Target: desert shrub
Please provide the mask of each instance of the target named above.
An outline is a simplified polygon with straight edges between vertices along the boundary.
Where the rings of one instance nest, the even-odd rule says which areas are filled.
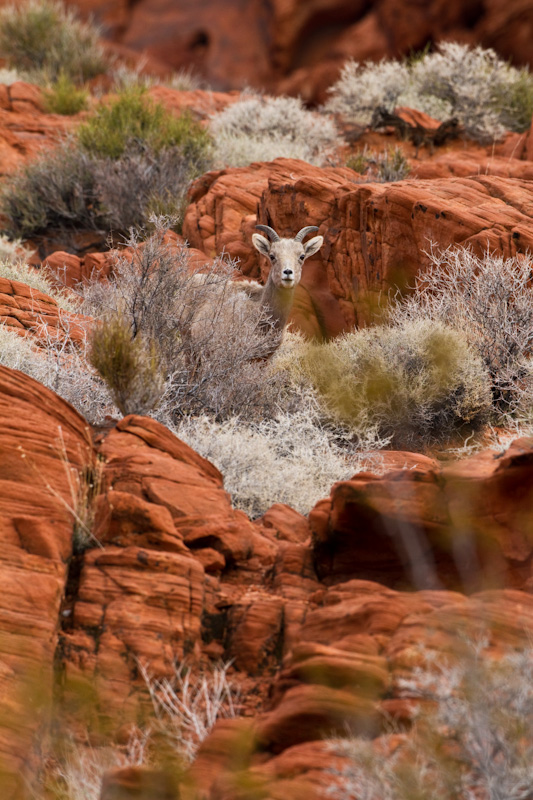
[[[399,99],[408,89],[410,81],[410,74],[408,66],[402,62],[382,60],[378,63],[368,62],[362,65],[354,61],[348,61],[343,67],[338,80],[329,91],[331,95],[325,107],[327,111],[340,114],[347,119],[362,126],[370,125],[376,108],[381,107],[390,112],[403,103]]]
[[[441,43],[437,52],[425,53],[409,62],[383,61],[378,64],[349,62],[345,65],[337,82],[330,90],[330,98],[325,108],[363,126],[379,124],[380,116],[374,113],[380,108],[391,113],[396,106],[406,105],[421,110],[442,121],[456,118],[469,136],[482,141],[492,140],[501,136],[505,129],[523,131],[529,127],[533,108],[533,79],[525,68],[517,69],[504,62],[491,50],[450,42]]]
[[[52,86],[44,92],[44,101],[45,107],[48,112],[64,115],[74,115],[87,108],[88,102],[88,92],[83,89],[79,89],[74,83],[66,74],[62,72]]]
[[[337,143],[337,131],[333,121],[305,109],[300,99],[287,97],[244,96],[242,100],[229,106],[211,119],[210,127],[215,143],[215,161],[222,166],[244,166],[254,161],[268,161],[278,157],[297,158],[319,165],[325,163],[332,154]]]
[[[301,394],[299,407],[289,412],[279,411],[276,415],[262,421],[248,422],[240,418],[232,417],[221,423],[205,416],[198,418],[186,418],[178,423],[175,429],[176,434],[198,452],[217,466],[224,476],[225,489],[231,494],[233,504],[253,518],[260,516],[274,503],[285,503],[306,515],[320,498],[328,495],[334,481],[348,479],[358,470],[357,453],[365,448],[355,446],[340,428],[332,429],[324,424],[312,398]]]
[[[7,220],[6,233],[13,238],[30,238],[52,228],[64,231],[76,231],[80,228],[101,230],[106,227],[105,214],[98,199],[93,159],[69,141],[54,150],[43,154],[16,173],[5,182],[1,198],[2,210]]]
[[[178,758],[186,763],[193,762],[200,745],[205,740],[218,719],[223,718],[234,718],[238,716],[240,705],[240,691],[238,685],[232,682],[228,676],[229,663],[215,666],[210,670],[193,677],[191,668],[179,663],[174,663],[174,674],[169,678],[155,678],[150,674],[146,665],[139,663],[139,668],[149,691],[157,721],[154,731],[169,739]]]
[[[95,284],[86,288],[86,306],[91,313],[121,314],[129,326],[132,338],[142,336],[146,342],[156,342],[166,380],[165,393],[157,413],[166,419],[172,419],[184,414],[210,413],[219,418],[238,413],[261,414],[278,399],[283,380],[273,373],[265,359],[278,345],[279,334],[271,328],[265,316],[243,291],[236,289],[229,279],[236,265],[221,259],[216,260],[211,270],[201,273],[191,268],[188,248],[172,246],[164,241],[164,228],[156,220],[154,233],[143,244],[135,232],[129,240],[131,251],[116,259],[113,276],[108,285]]]
[[[487,252],[482,256],[476,256],[469,248],[450,248],[444,251],[433,250],[429,253],[430,265],[419,278],[413,293],[398,302],[391,312],[392,321],[399,324],[422,319],[448,324],[462,333],[479,353],[490,375],[494,405],[500,411],[505,412],[531,406],[533,399],[533,373],[531,359],[533,340],[533,290],[531,284],[533,261],[528,254],[508,258]]]
[[[189,181],[209,167],[209,138],[187,114],[176,119],[160,105],[152,103],[142,90],[125,92],[108,106],[102,106],[99,111],[78,129],[78,139],[72,139],[53,151],[43,154],[9,179],[4,186],[1,197],[2,210],[7,220],[6,232],[13,237],[29,238],[41,235],[50,228],[61,230],[65,236],[82,228],[103,233],[111,227],[120,232],[143,225],[151,212],[165,210],[181,216]]]
[[[92,332],[89,356],[90,361],[107,385],[115,403],[123,415],[131,413],[145,414],[154,408],[161,399],[164,383],[155,339],[147,340],[138,331],[136,336],[132,336],[130,324],[119,312],[112,316],[102,319]]]
[[[381,182],[390,182],[402,180],[407,177],[411,168],[408,161],[400,147],[385,149],[382,153],[378,154],[370,150],[366,147],[345,161],[347,166],[364,175],[367,180]]]
[[[187,202],[186,191],[199,166],[195,164],[192,168],[188,159],[176,148],[165,149],[156,154],[148,148],[141,150],[133,146],[119,158],[115,160],[100,158],[93,160],[93,173],[101,206],[105,212],[106,224],[112,229],[124,231],[141,226],[153,215],[169,217],[169,226],[180,230]]]
[[[140,87],[149,88],[155,85],[167,86],[180,91],[193,91],[199,89],[206,88],[203,80],[197,75],[192,72],[190,68],[180,69],[163,78],[157,77],[143,72],[146,63],[145,59],[140,59],[135,65],[131,66],[123,62],[112,65],[110,69],[109,74],[114,86],[118,91]]]
[[[188,161],[202,163],[206,158],[210,145],[209,137],[200,124],[194,121],[189,113],[183,113],[177,118],[161,104],[153,101],[141,86],[123,90],[112,103],[102,103],[93,115],[78,128],[77,135],[79,143],[88,153],[113,159],[119,158],[134,144],[145,147],[155,154],[167,148],[178,148]]]
[[[332,750],[348,759],[347,767],[336,771],[336,783],[329,788],[329,796],[350,800],[411,800],[415,798],[436,798],[448,800],[523,800],[530,796],[533,774],[533,662],[531,648],[515,652],[506,652],[497,660],[484,653],[482,645],[476,645],[464,654],[453,659],[442,657],[441,661],[429,661],[426,666],[415,671],[413,678],[401,682],[401,693],[404,697],[423,698],[426,702],[417,715],[413,730],[403,738],[395,734],[395,743],[387,747],[389,737],[382,737],[381,752],[371,741],[355,738],[332,741]]]
[[[327,344],[311,344],[302,357],[301,368],[308,374],[326,409],[333,418],[361,433],[376,427],[382,437],[390,436],[397,446],[409,446],[434,443],[449,438],[464,427],[475,429],[487,420],[490,407],[490,382],[482,362],[462,333],[432,320],[417,320],[393,327],[380,326],[347,334]]]
[[[94,25],[81,22],[73,11],[57,0],[29,0],[25,3],[6,6],[0,11],[0,51],[11,67],[28,73],[40,82],[46,83],[57,80],[62,73],[78,84],[106,71],[107,66],[99,41],[99,31]]]

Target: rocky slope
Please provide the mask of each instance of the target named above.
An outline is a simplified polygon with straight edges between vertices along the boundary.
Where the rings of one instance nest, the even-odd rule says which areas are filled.
[[[284,506],[275,506],[255,523],[232,507],[218,471],[154,420],[131,416],[91,438],[87,424],[65,403],[27,376],[0,368],[2,548],[0,556],[2,599],[0,751],[6,773],[4,797],[20,797],[17,775],[34,771],[54,696],[55,711],[73,719],[84,691],[91,693],[93,737],[105,721],[109,734],[138,717],[147,703],[139,663],[158,676],[168,674],[174,658],[196,667],[231,658],[233,678],[243,687],[243,718],[220,721],[204,744],[188,779],[209,798],[232,797],[244,774],[262,786],[262,797],[302,796],[323,797],[335,760],[322,739],[350,725],[353,730],[378,737],[385,729],[385,715],[408,720],[413,702],[402,699],[397,679],[417,665],[416,646],[449,654],[460,632],[486,631],[494,652],[519,642],[533,629],[531,512],[529,501],[533,479],[533,441],[520,439],[502,456],[487,453],[440,470],[429,458],[411,469],[391,469],[380,476],[364,473],[333,487],[330,498],[320,501],[307,519]],[[81,489],[100,475],[92,502],[94,538],[83,552],[72,550],[73,516],[82,512],[71,485]],[[395,463],[409,462],[409,454],[397,454]]]
[[[335,484],[306,518],[280,503],[255,522],[233,508],[219,471],[150,417],[130,416],[94,431],[66,402],[25,375],[2,367],[0,371],[0,576],[2,580],[0,654],[0,763],[5,800],[22,798],[25,780],[33,778],[50,750],[49,725],[67,724],[81,741],[122,743],[129,724],[145,720],[149,703],[140,665],[158,676],[171,675],[173,659],[185,660],[195,672],[231,658],[231,677],[242,689],[242,717],[218,721],[180,788],[184,798],[200,792],[207,798],[322,798],[343,758],[331,752],[324,738],[349,726],[380,741],[391,717],[408,730],[415,702],[402,693],[399,682],[420,663],[422,647],[441,657],[454,652],[461,637],[486,634],[492,656],[524,643],[533,631],[532,519],[533,441],[522,437],[503,453],[488,452],[445,466],[421,454],[387,453],[374,470]],[[495,153],[458,141],[434,152],[403,144],[412,166],[411,177],[395,184],[362,183],[360,175],[345,167],[318,168],[286,159],[209,173],[192,187],[184,230],[199,265],[223,250],[240,259],[245,275],[260,277],[262,268],[249,242],[257,220],[288,234],[307,224],[317,224],[327,242],[307,265],[292,321],[308,334],[331,334],[371,319],[378,298],[395,284],[407,285],[426,262],[427,245],[469,244],[480,253],[488,247],[506,255],[532,250],[531,134],[503,141]],[[18,282],[0,281],[0,319],[26,336],[42,323],[53,337],[62,333],[56,301]],[[32,92],[14,85],[4,107],[9,130],[19,128],[13,150],[20,154],[26,132],[39,131],[38,147],[50,145],[62,129],[58,118],[42,115],[34,102],[24,123],[15,98]],[[176,791],[159,775],[133,768],[107,775],[102,800],[144,785],[144,797],[173,799]],[[76,256],[59,250],[47,262],[72,285],[95,271],[105,276],[111,257],[101,253]],[[201,116],[203,103],[223,104],[232,98],[168,92],[166,103],[191,105]],[[368,142],[380,148],[394,140],[392,132],[368,135]],[[82,321],[71,315],[68,325],[82,336]],[[5,150],[2,172],[9,173],[12,153]]]
[[[191,68],[216,89],[238,89],[248,85],[284,93],[299,94],[307,100],[323,99],[325,90],[334,82],[343,63],[349,58],[361,61],[406,55],[439,40],[457,40],[493,48],[502,56],[518,64],[531,64],[530,32],[533,21],[533,10],[521,0],[493,0],[489,3],[443,3],[439,0],[422,3],[411,0],[318,0],[228,1],[222,5],[214,0],[183,0],[179,3],[145,0],[130,4],[120,0],[78,0],[73,4],[85,15],[92,14],[104,27],[104,34],[112,41],[138,52],[146,52],[160,67]]]

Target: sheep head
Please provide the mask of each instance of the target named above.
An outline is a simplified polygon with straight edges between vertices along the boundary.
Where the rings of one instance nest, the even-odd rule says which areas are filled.
[[[307,226],[301,229],[294,238],[281,238],[270,226],[258,225],[256,227],[266,233],[268,238],[260,234],[252,234],[253,245],[260,253],[268,258],[271,264],[271,270],[269,278],[278,289],[293,289],[299,282],[301,278],[302,267],[305,260],[319,250],[323,243],[323,236],[316,236],[304,243],[303,238],[308,234],[319,229],[315,226]]]

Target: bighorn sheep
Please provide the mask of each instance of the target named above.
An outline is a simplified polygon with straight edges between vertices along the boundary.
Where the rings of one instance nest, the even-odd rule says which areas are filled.
[[[267,313],[274,328],[281,331],[285,326],[293,304],[295,289],[300,281],[302,268],[304,261],[319,250],[323,243],[323,236],[316,236],[303,244],[305,236],[319,229],[315,226],[305,226],[292,238],[281,238],[272,227],[256,224],[256,228],[267,234],[268,239],[259,234],[252,234],[252,241],[255,248],[270,261],[271,267],[266,284],[262,286],[256,282],[250,282],[245,290],[253,299],[260,303]]]
[[[196,274],[191,288],[203,287],[204,291],[188,305],[195,308],[190,330],[194,339],[199,342],[205,339],[206,329],[219,332],[210,346],[220,346],[223,340],[223,329],[229,329],[235,320],[254,319],[261,318],[259,328],[278,334],[262,344],[260,348],[265,355],[271,355],[281,343],[281,335],[285,327],[293,304],[295,289],[299,282],[304,261],[319,250],[323,243],[323,236],[316,236],[303,244],[304,236],[319,229],[315,226],[306,226],[299,231],[294,238],[282,238],[268,225],[256,225],[258,229],[266,233],[269,238],[254,233],[252,239],[254,247],[270,260],[271,268],[265,286],[256,281],[242,280],[209,284],[210,277],[202,273]],[[255,311],[256,306],[260,307],[259,314]]]

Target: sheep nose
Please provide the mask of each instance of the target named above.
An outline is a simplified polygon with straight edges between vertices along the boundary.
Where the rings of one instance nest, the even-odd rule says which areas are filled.
[[[292,277],[293,275],[293,270],[289,268],[287,268],[283,271],[283,275],[287,277]]]

